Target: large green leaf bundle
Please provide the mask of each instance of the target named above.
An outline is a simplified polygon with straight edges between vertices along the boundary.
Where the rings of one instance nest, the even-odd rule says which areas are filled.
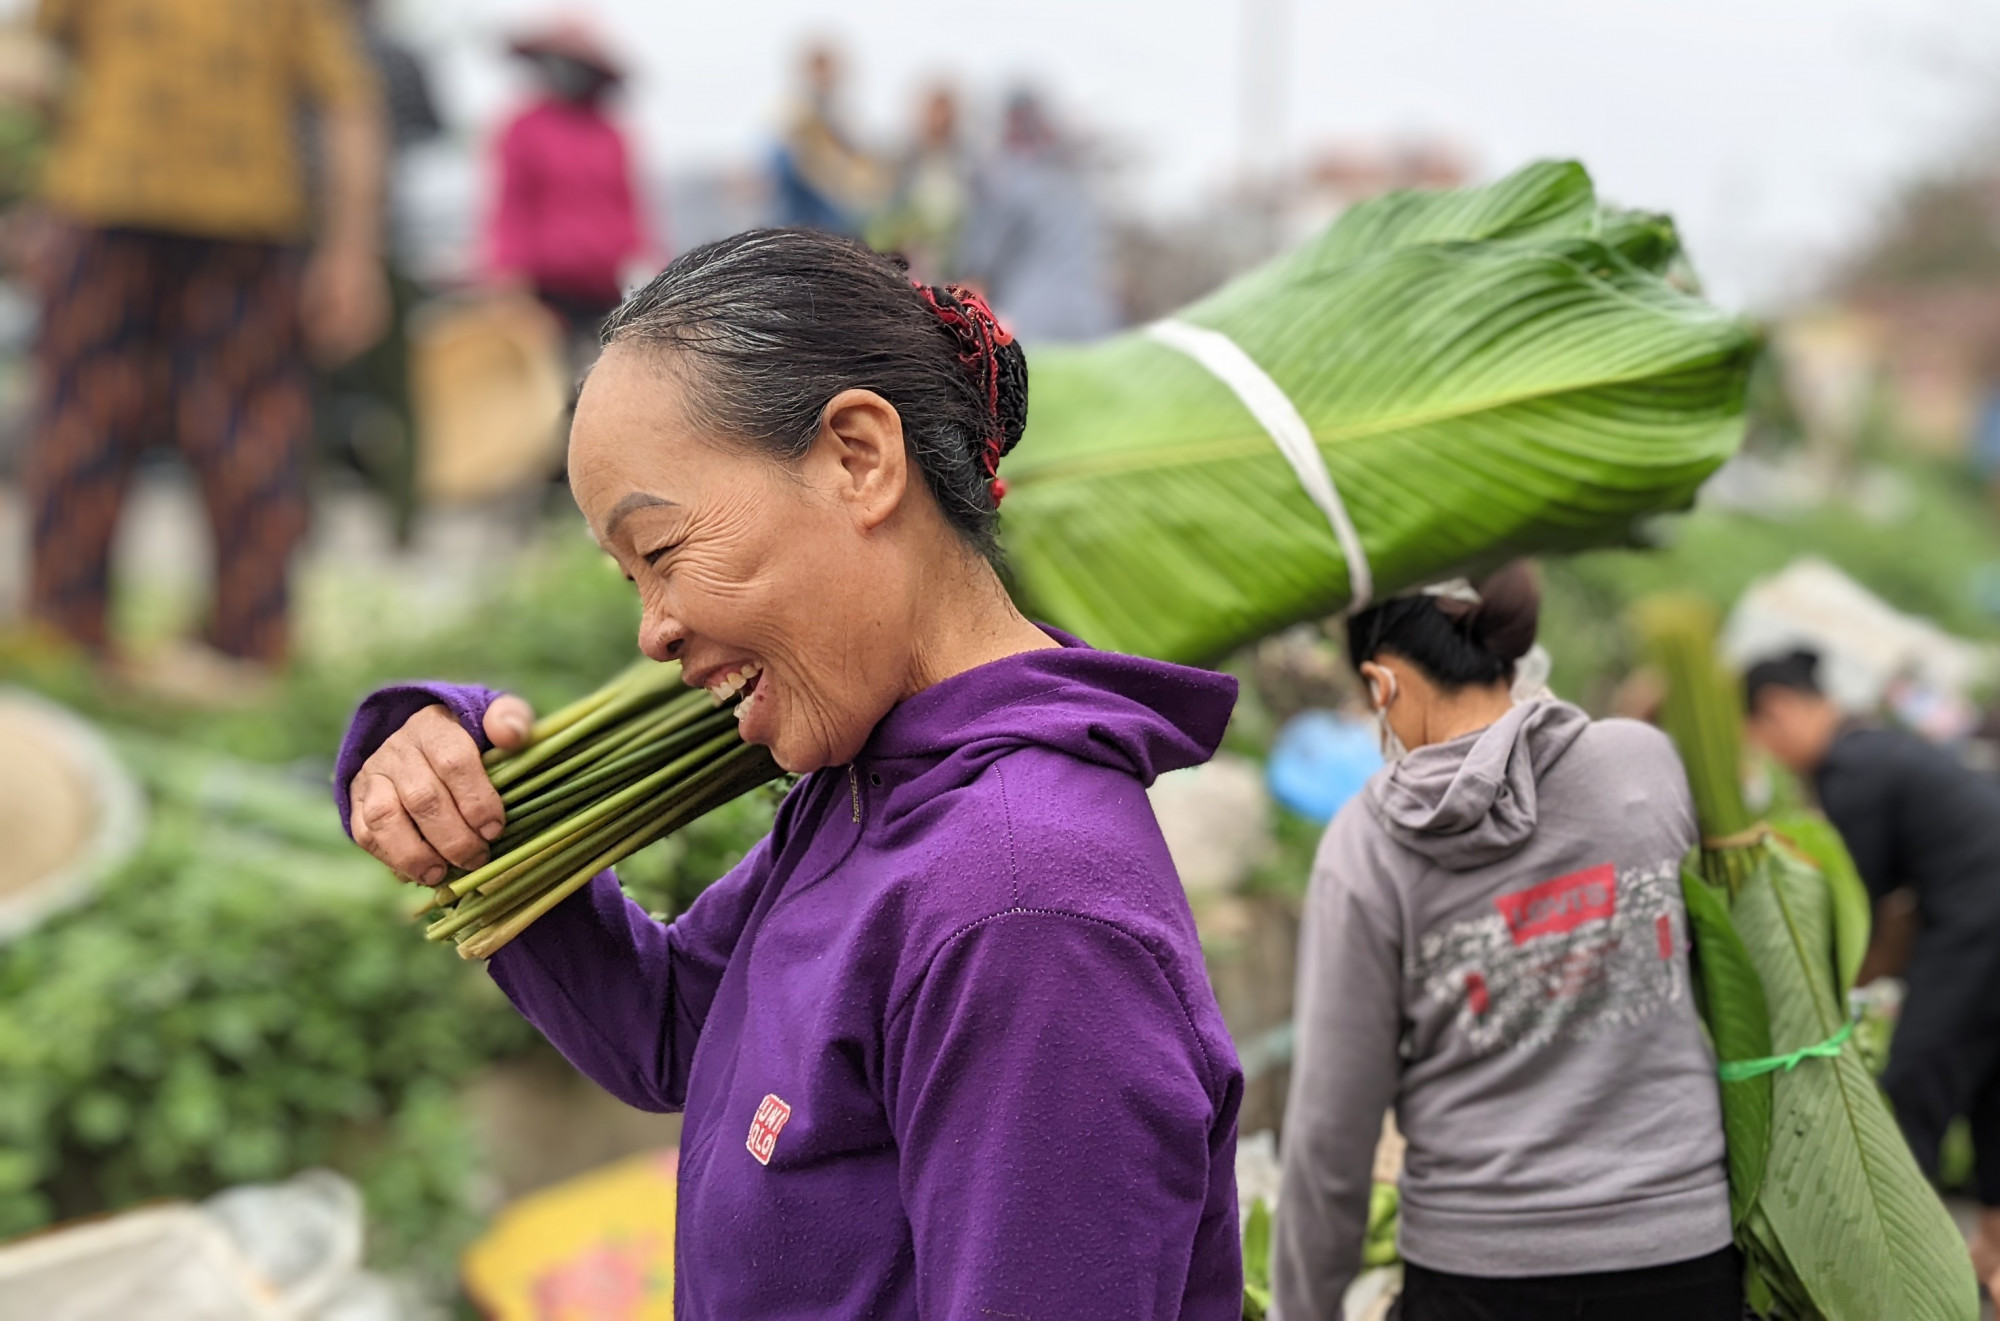
[[[1651,602],[1640,619],[1652,652],[1670,683],[1662,720],[1683,752],[1706,842],[1683,876],[1705,1020],[1721,1061],[1786,1060],[1790,1066],[1721,1084],[1737,1240],[1750,1266],[1751,1303],[1762,1316],[1833,1321],[1971,1321],[1980,1315],[1977,1288],[1964,1242],[1935,1192],[1923,1178],[1856,1043],[1845,1034],[1845,998],[1867,940],[1868,901],[1835,832],[1816,817],[1752,824],[1738,789],[1738,698],[1713,660],[1714,614],[1698,601]]]
[[[1316,239],[1187,309],[1180,319],[1228,335],[1289,397],[1303,418],[1356,526],[1380,593],[1516,554],[1617,542],[1642,515],[1681,505],[1737,445],[1753,335],[1667,278],[1680,253],[1668,221],[1601,208],[1580,165],[1535,164],[1487,188],[1393,195],[1354,208]],[[1350,572],[1333,533],[1266,432],[1231,389],[1192,359],[1140,332],[1090,347],[1033,354],[1030,428],[1008,463],[1004,535],[1022,605],[1102,646],[1176,660],[1205,661],[1293,622],[1329,614],[1348,603]]]

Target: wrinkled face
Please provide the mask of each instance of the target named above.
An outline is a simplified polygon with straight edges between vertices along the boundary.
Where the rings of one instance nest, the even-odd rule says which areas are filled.
[[[847,391],[829,405],[821,437],[800,461],[790,465],[703,431],[687,418],[685,386],[654,349],[623,343],[607,349],[587,380],[576,410],[568,459],[573,492],[596,537],[637,586],[643,609],[639,645],[655,661],[680,660],[686,681],[720,696],[748,692],[738,712],[744,738],[769,748],[782,768],[800,773],[853,760],[876,723],[904,695],[911,669],[911,575],[887,526],[906,492],[900,423],[892,407],[866,391]]]

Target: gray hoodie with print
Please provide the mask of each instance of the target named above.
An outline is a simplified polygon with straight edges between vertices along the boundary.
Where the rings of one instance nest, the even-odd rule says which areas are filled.
[[[1483,1277],[1565,1275],[1649,1267],[1711,1254],[1732,1240],[1716,1068],[1692,1003],[1678,865],[1698,838],[1684,771],[1665,736],[1630,720],[1594,722],[1572,705],[1545,699],[1518,705],[1488,729],[1416,751],[1378,776],[1332,821],[1318,853],[1307,902],[1296,1008],[1297,1046],[1283,1136],[1283,1172],[1274,1249],[1274,1292],[1281,1321],[1331,1321],[1358,1266],[1380,1117],[1392,1103],[1408,1146],[1402,1188],[1400,1246],[1406,1259],[1437,1270]]]

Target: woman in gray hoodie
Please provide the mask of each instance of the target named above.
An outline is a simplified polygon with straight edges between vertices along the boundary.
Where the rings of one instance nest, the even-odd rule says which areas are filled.
[[[1487,579],[1390,600],[1349,618],[1349,651],[1382,722],[1389,765],[1333,821],[1318,852],[1307,903],[1274,1261],[1276,1313],[1284,1321],[1336,1321],[1360,1258],[1377,1134],[1390,1105],[1408,1142],[1401,1201],[1402,1321],[1739,1321],[1741,1271],[1733,1248],[1716,1067],[1692,1002],[1678,867],[1698,836],[1685,774],[1669,741],[1653,727],[1619,719],[1594,722],[1574,706],[1546,697],[1516,703],[1510,693],[1516,663],[1534,644],[1540,589],[1520,564]]]

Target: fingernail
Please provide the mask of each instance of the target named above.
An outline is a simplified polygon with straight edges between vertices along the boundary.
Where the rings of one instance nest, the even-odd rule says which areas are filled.
[[[529,732],[529,723],[519,715],[504,716],[502,722],[506,729],[516,738],[525,738]]]
[[[485,840],[491,841],[497,838],[504,830],[504,824],[496,821],[488,823],[480,828],[479,833]]]
[[[433,867],[424,872],[421,879],[424,884],[435,886],[443,880],[445,875],[445,869],[441,867]]]

